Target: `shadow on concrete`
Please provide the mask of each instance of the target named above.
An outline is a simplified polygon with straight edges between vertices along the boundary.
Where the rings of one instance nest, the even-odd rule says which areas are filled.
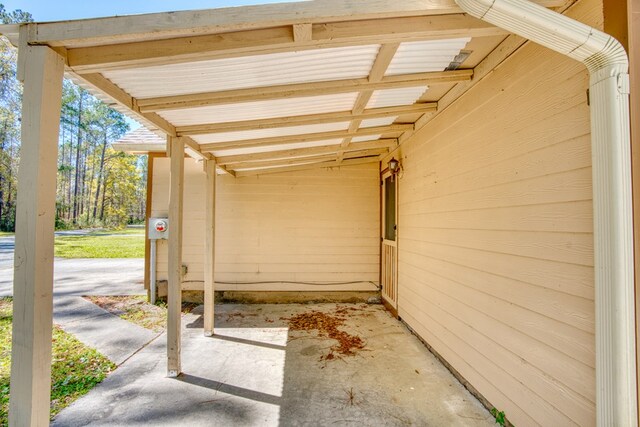
[[[256,346],[278,350],[286,350],[286,346],[271,344],[263,342],[245,339],[224,335],[218,333],[211,337],[211,338],[215,339],[228,341],[243,344]]]
[[[195,376],[188,374],[182,374],[177,379],[186,383],[228,394],[247,399],[259,402],[268,403],[274,405],[280,405],[282,399],[278,396],[264,393],[257,391],[235,386],[225,383],[205,378]]]

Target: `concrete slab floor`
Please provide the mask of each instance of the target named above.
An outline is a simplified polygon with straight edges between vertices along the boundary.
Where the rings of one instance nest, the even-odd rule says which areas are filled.
[[[182,364],[184,373],[177,379],[166,378],[166,338],[164,334],[133,356],[91,392],[60,413],[53,422],[54,426],[104,425],[205,426],[291,426],[316,425],[401,426],[495,426],[490,414],[410,332],[379,305],[316,304],[312,305],[230,305],[216,305],[216,336],[208,338],[203,336],[201,311],[183,316]],[[315,309],[330,314],[340,307],[351,307],[347,321],[339,329],[362,338],[366,345],[355,355],[323,361],[336,340],[320,337],[314,332],[289,330],[286,318]]]

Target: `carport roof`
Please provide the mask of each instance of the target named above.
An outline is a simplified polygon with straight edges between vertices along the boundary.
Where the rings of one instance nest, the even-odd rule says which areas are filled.
[[[326,0],[193,11],[174,12],[59,22],[0,26],[0,31],[20,47],[29,44],[48,44],[66,58],[67,75],[101,99],[135,119],[159,136],[182,137],[191,157],[216,160],[222,171],[243,175],[298,169],[377,162],[451,100],[451,94],[461,93],[473,83],[474,70],[509,36],[506,32],[465,14],[451,0],[353,1]],[[155,151],[162,145],[162,139],[146,140],[141,130],[125,149],[134,152]],[[566,6],[566,0],[538,0],[543,6],[559,8]]]

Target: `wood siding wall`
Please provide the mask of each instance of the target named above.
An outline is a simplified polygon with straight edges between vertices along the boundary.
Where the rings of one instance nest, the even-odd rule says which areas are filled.
[[[216,290],[312,291],[329,290],[374,290],[379,280],[379,179],[377,163],[329,170],[312,170],[250,177],[234,178],[227,175],[218,177],[216,232],[216,256],[215,277],[217,281],[232,282],[249,282],[266,281],[275,283],[246,285],[216,284]],[[185,182],[183,244],[183,259],[188,268],[184,289],[202,289],[204,269],[204,241],[205,189],[206,177],[201,164],[189,159],[185,162]],[[169,163],[167,158],[156,158],[154,163],[152,216],[165,216],[168,204]],[[158,249],[158,280],[166,279],[167,263],[166,242],[160,242]],[[323,286],[283,283],[288,282],[344,282],[349,281],[360,282],[341,286]]]
[[[591,165],[589,108],[587,104],[588,73],[582,65],[529,42],[402,146],[404,173],[399,182],[399,315],[488,400],[517,425],[590,426],[595,424],[594,282]],[[601,26],[601,4],[582,1],[570,13],[579,20]]]

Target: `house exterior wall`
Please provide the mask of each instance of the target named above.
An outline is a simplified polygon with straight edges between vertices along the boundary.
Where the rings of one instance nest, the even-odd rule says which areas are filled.
[[[218,176],[216,215],[216,255],[215,276],[216,282],[274,282],[237,285],[216,283],[216,290],[278,291],[375,290],[379,280],[379,188],[378,165],[374,164],[336,168],[329,170],[312,170],[247,177]],[[204,243],[205,193],[206,177],[202,165],[188,158],[185,162],[184,216],[183,237],[183,263],[188,267],[184,289],[202,289],[204,269]],[[168,210],[169,158],[156,158],[154,162],[153,179],[152,216],[165,216]],[[158,280],[167,280],[167,244],[161,240],[158,247]],[[357,283],[338,286],[303,285],[299,282],[353,282]]]
[[[587,104],[588,73],[581,64],[529,42],[400,147],[404,170],[399,180],[399,316],[413,329],[472,386],[517,425],[595,425],[595,333],[591,159],[589,108]],[[598,1],[582,0],[568,15],[599,28],[602,24],[602,6]]]

